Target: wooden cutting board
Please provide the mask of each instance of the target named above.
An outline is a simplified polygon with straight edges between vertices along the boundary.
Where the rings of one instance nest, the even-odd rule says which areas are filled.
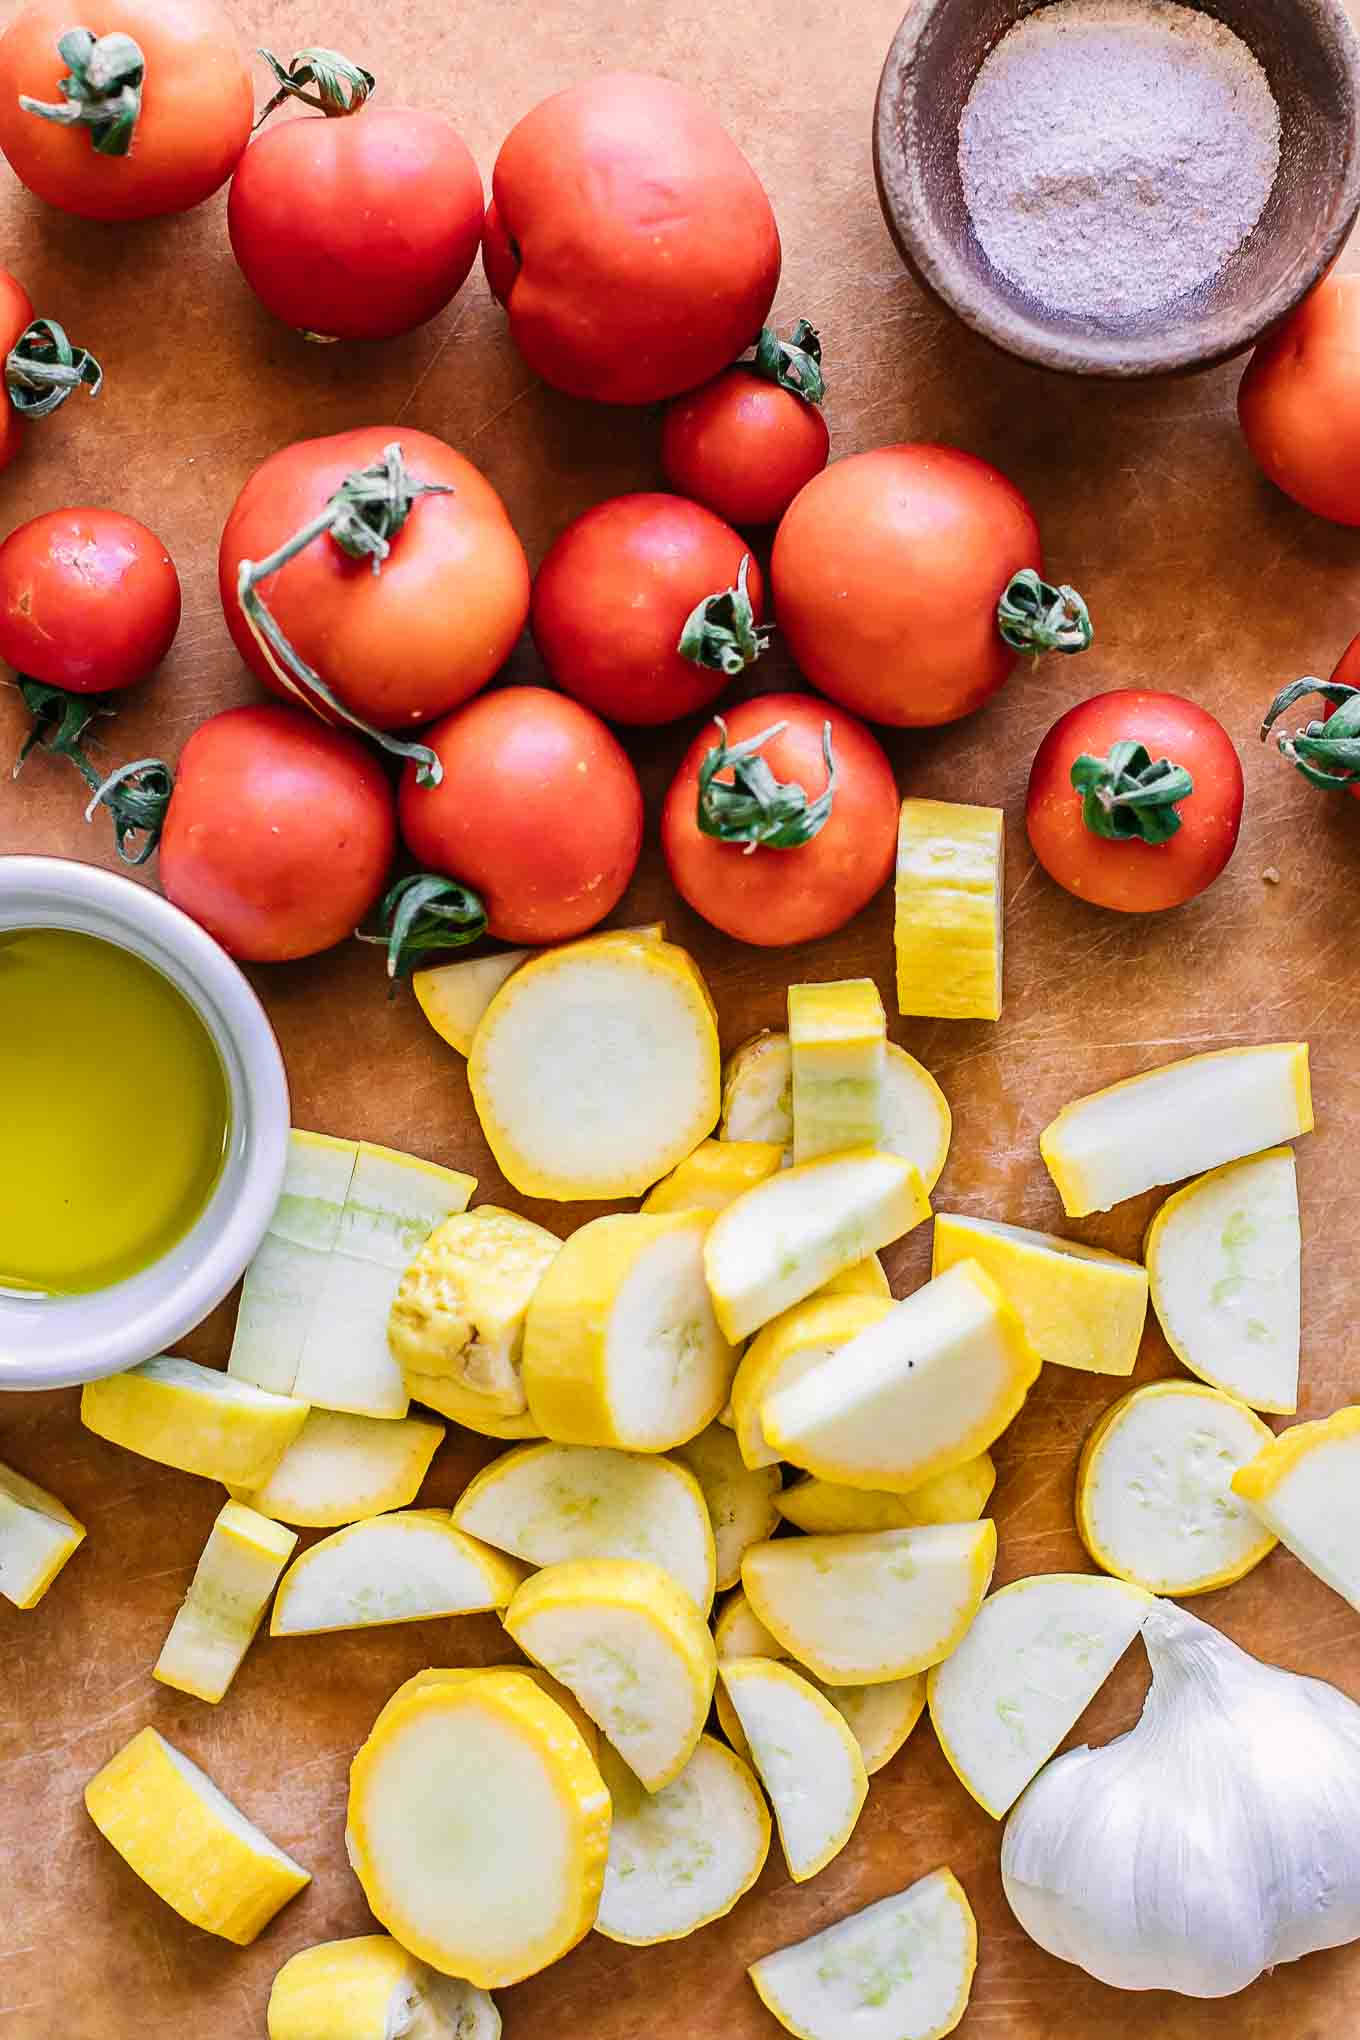
[[[1314,521],[1259,480],[1233,422],[1234,369],[1154,387],[1091,388],[1002,361],[926,302],[898,266],[875,202],[868,137],[876,73],[898,19],[898,0],[746,0],[541,0],[405,0],[402,6],[236,0],[245,34],[283,53],[317,40],[348,50],[379,74],[383,98],[448,109],[488,175],[503,134],[541,96],[609,64],[663,71],[706,92],[769,184],[786,243],[779,323],[810,315],[824,334],[836,454],[912,436],[954,441],[1000,463],[1037,505],[1051,569],[1086,592],[1098,629],[1091,654],[1020,673],[990,710],[953,729],[889,739],[904,791],[1006,805],[1009,839],[1007,1009],[997,1027],[896,1023],[892,1033],[935,1071],[955,1110],[955,1140],[939,1207],[1052,1226],[1061,1213],[1036,1149],[1039,1129],[1069,1097],[1192,1050],[1302,1035],[1311,1039],[1319,1131],[1298,1147],[1306,1242],[1303,1417],[1324,1414],[1360,1391],[1348,1340],[1356,1111],[1349,1078],[1360,1000],[1360,812],[1309,787],[1255,740],[1262,707],[1283,680],[1329,668],[1360,620],[1360,535]],[[222,1496],[214,1488],[121,1453],[80,1430],[75,1393],[0,1397],[0,1457],[53,1487],[89,1526],[88,1542],[36,1612],[0,1607],[0,2040],[255,2040],[274,1971],[295,1949],[370,1926],[341,1845],[348,1763],[383,1699],[419,1666],[513,1656],[491,1617],[257,1646],[216,1710],[155,1685],[149,1672]],[[527,374],[478,275],[434,326],[382,348],[309,347],[263,314],[237,275],[218,199],[188,218],[106,230],[44,210],[1,173],[0,248],[39,302],[104,357],[109,385],[97,406],[76,398],[0,481],[2,529],[62,503],[111,503],[147,520],[167,541],[186,581],[186,621],[171,661],[120,713],[108,756],[174,755],[203,716],[252,696],[222,623],[214,576],[218,533],[238,488],[263,457],[288,440],[371,422],[435,431],[478,460],[501,491],[535,561],[568,519],[593,501],[658,482],[656,418],[560,400]],[[768,2040],[777,2030],[744,1978],[745,1963],[949,1862],[980,1917],[981,1961],[964,2032],[973,2040],[1267,2040],[1340,2036],[1360,1993],[1360,1948],[1293,1964],[1226,2005],[1114,1994],[1036,1950],[1016,1928],[999,1889],[997,1827],[957,1786],[924,1723],[874,1786],[853,1842],[818,1879],[794,1889],[777,1855],[732,1917],[686,1942],[639,1952],[599,1940],[502,1999],[508,2040]],[[1248,775],[1247,819],[1234,865],[1207,898],[1164,919],[1125,920],[1078,905],[1034,868],[1022,826],[1023,791],[1033,749],[1059,711],[1090,692],[1136,681],[1197,696],[1234,732]],[[252,973],[283,1041],[298,1124],[401,1146],[477,1173],[483,1196],[511,1202],[473,1119],[461,1060],[428,1031],[408,995],[389,1003],[376,955],[355,945],[310,963]],[[145,1723],[163,1729],[314,1875],[314,1883],[247,1952],[191,1930],[146,1891],[92,1829],[79,1801],[84,1781]],[[655,814],[689,728],[634,743],[649,797],[649,849],[619,921],[664,917],[709,973],[727,1047],[782,1016],[788,979],[874,973],[892,1006],[890,907],[884,897],[841,936],[802,954],[758,953],[718,937],[675,900],[655,845]],[[1072,1479],[1082,1435],[1123,1384],[1048,1369],[998,1453],[999,1578],[1088,1565],[1072,1527]],[[1360,1616],[1278,1551],[1247,1580],[1197,1606],[1251,1650],[1360,1694]],[[0,848],[114,861],[104,833],[84,827],[75,779],[41,758],[0,792]],[[1078,1739],[1105,1739],[1135,1719],[1147,1674],[1136,1646],[1082,1723]],[[435,1463],[424,1499],[448,1503],[485,1452],[454,1432]],[[1086,1239],[1136,1254],[1152,1199],[1075,1229]],[[928,1244],[918,1235],[892,1259],[898,1294],[923,1279]],[[221,1363],[231,1320],[222,1310],[185,1347]],[[18,697],[0,688],[0,758],[18,747]],[[1161,1336],[1149,1329],[1137,1378],[1172,1371]],[[98,1071],[52,1070],[50,1082],[82,1085],[98,1126]],[[588,1212],[541,1206],[533,1214],[565,1232]],[[792,677],[779,648],[761,669],[762,688]],[[539,677],[527,643],[510,671]]]

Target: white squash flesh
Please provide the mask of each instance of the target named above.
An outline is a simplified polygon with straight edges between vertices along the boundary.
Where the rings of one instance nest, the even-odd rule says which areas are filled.
[[[117,1445],[184,1472],[219,1481],[232,1489],[266,1483],[300,1436],[308,1417],[308,1405],[178,1356],[165,1355],[83,1386],[80,1418],[87,1429]]]
[[[1319,1421],[1293,1426],[1281,1434],[1232,1477],[1234,1493],[1247,1501],[1262,1524],[1322,1581],[1360,1612],[1360,1407],[1348,1406]]]
[[[1124,1582],[1093,1575],[1055,1573],[1016,1581],[985,1600],[973,1625],[951,1656],[929,1674],[928,1699],[932,1722],[946,1758],[968,1791],[995,1818],[1001,1818],[1067,1735],[1139,1631],[1154,1602],[1146,1592]]]
[[[452,1520],[460,1529],[539,1568],[579,1559],[628,1558],[662,1566],[706,1615],[712,1604],[715,1580],[715,1538],[702,1492],[690,1470],[665,1457],[545,1443],[504,1453],[473,1479],[455,1504]]]
[[[484,1130],[503,1174],[521,1194],[563,1200],[622,1198],[641,1194],[681,1162],[713,1130],[720,1108],[720,1060],[712,1005],[700,974],[687,953],[673,945],[615,936],[590,940],[537,957],[517,971],[497,993],[477,1029],[468,1066],[473,1097]]]
[[[904,1492],[983,1453],[1014,1419],[1039,1372],[1040,1361],[1026,1341],[1019,1320],[994,1282],[973,1262],[964,1262],[935,1278],[850,1341],[837,1355],[765,1397],[759,1409],[764,1438],[779,1455],[818,1477],[847,1486]]]
[[[716,1672],[714,1643],[694,1602],[658,1567],[631,1560],[584,1560],[546,1568],[523,1584],[504,1615],[506,1630],[523,1651],[572,1693],[648,1790],[658,1792],[681,1772],[698,1742],[711,1705]]]
[[[986,1519],[978,1523],[821,1537],[783,1538],[750,1549],[743,1562],[743,1584],[753,1611],[788,1654],[830,1684],[871,1685],[906,1678],[944,1659],[955,1649],[973,1619],[991,1580],[997,1545],[995,1525]]]
[[[343,1209],[358,1158],[358,1143],[294,1128],[290,1133],[283,1188],[262,1244],[245,1272],[228,1372],[278,1395],[293,1395],[302,1353],[328,1280],[331,1256],[338,1241]]]
[[[767,1400],[841,1353],[860,1332],[882,1320],[892,1309],[891,1298],[866,1295],[828,1295],[823,1290],[765,1325],[745,1351],[733,1380],[731,1402],[732,1426],[744,1464],[753,1470],[777,1466],[781,1454],[765,1435],[760,1415]]]
[[[852,1834],[867,1795],[868,1781],[859,1746],[842,1716],[807,1680],[785,1663],[763,1659],[731,1659],[721,1664],[720,1676],[750,1748],[752,1760],[771,1800],[790,1877],[801,1882],[811,1878],[839,1853]]]
[[[455,1528],[444,1511],[405,1511],[378,1516],[352,1525],[310,1547],[292,1565],[280,1586],[271,1618],[271,1636],[314,1634],[494,1610],[506,1607],[525,1574],[525,1567]]]
[[[788,1034],[782,1031],[765,1030],[735,1049],[724,1068],[720,1136],[725,1141],[768,1143],[791,1150],[793,1135],[792,1098],[792,1054]]]
[[[836,1275],[899,1238],[929,1215],[929,1205],[916,1166],[876,1150],[859,1149],[821,1158],[766,1179],[716,1216],[705,1245],[705,1266],[719,1324],[728,1340],[740,1340],[811,1294]]]
[[[1284,1043],[1218,1051],[1162,1066],[1073,1102],[1042,1132],[1040,1149],[1070,1218],[1102,1211],[1155,1187],[1183,1179],[1290,1140],[1313,1128],[1307,1043]]]
[[[0,1464],[0,1593],[22,1611],[36,1606],[86,1535],[85,1529],[57,1498],[21,1474]]]
[[[268,2040],[500,2040],[502,2022],[491,1996],[457,1979],[440,1976],[385,1935],[366,1935],[305,1948],[284,1964],[275,1977],[267,2010]]]
[[[234,1500],[222,1507],[201,1555],[185,1599],[177,1613],[153,1671],[156,1680],[216,1705],[224,1697],[258,1630],[272,1593],[298,1542],[295,1534]]]
[[[1232,1487],[1232,1476],[1274,1440],[1269,1428],[1245,1406],[1204,1384],[1172,1380],[1152,1383],[1121,1398],[1099,1419],[1083,1449],[1078,1468],[1076,1510],[1078,1532],[1095,1562],[1115,1576],[1161,1596],[1186,1597],[1233,1583],[1267,1556],[1275,1542]]]
[[[952,1135],[952,1114],[942,1090],[922,1064],[891,1041],[885,1048],[880,1104],[882,1131],[878,1147],[916,1164],[928,1195],[944,1170]],[[763,1033],[736,1050],[725,1067],[721,1140],[774,1143],[793,1153],[792,1054],[788,1035],[782,1031]]]
[[[516,1213],[486,1205],[448,1217],[431,1232],[404,1270],[391,1306],[387,1328],[388,1344],[410,1395],[441,1414],[494,1428],[527,1416],[527,1401],[522,1378],[523,1327],[528,1305],[542,1276],[561,1248],[560,1238]]]
[[[519,1674],[490,1672],[455,1682],[431,1683],[408,1690],[384,1710],[351,1768],[347,1845],[371,1911],[402,1945],[436,1969],[490,1989],[522,1980],[564,1955],[590,1928],[597,1910],[607,1852],[610,1817],[609,1796],[586,1744],[563,1711]]]
[[[1149,1227],[1145,1250],[1154,1308],[1170,1347],[1187,1370],[1257,1409],[1290,1414],[1297,1408],[1300,1337],[1300,1232],[1295,1160],[1290,1148],[1277,1148],[1228,1165],[1194,1181],[1167,1200]]]
[[[964,1892],[950,1871],[940,1868],[903,1891],[871,1905],[806,1940],[757,1961],[748,1972],[761,1999],[777,2020],[800,2040],[940,2040],[958,2026],[968,2006],[977,1953],[976,1923]]]
[[[775,1498],[779,1516],[808,1534],[832,1534],[975,1521],[981,1517],[996,1482],[996,1470],[990,1454],[985,1452],[930,1479],[906,1493],[856,1489],[807,1477],[782,1490]]]
[[[745,1465],[735,1434],[715,1422],[697,1437],[675,1448],[675,1457],[693,1473],[703,1493],[713,1527],[716,1561],[716,1586],[721,1591],[738,1585],[743,1553],[753,1544],[770,1538],[778,1522],[777,1499],[783,1476],[776,1466],[752,1470]]]
[[[264,1485],[254,1490],[232,1488],[233,1497],[277,1520],[301,1527],[334,1528],[407,1506],[414,1501],[444,1434],[444,1424],[420,1417],[386,1420],[315,1409]]]
[[[540,952],[527,949],[511,949],[496,954],[438,965],[412,973],[411,985],[421,1009],[436,1033],[465,1057],[469,1055],[476,1030],[497,992],[513,973]],[[645,940],[664,941],[665,927],[660,922],[612,932]]]
[[[758,1877],[768,1854],[772,1828],[763,1796],[747,1765],[712,1737],[704,1735],[680,1774],[656,1794],[646,1793],[625,1763],[605,1745],[600,1766],[613,1803],[610,1848],[595,1931],[613,1940],[638,1947],[681,1938],[727,1914]]]
[[[791,1047],[794,1163],[801,1163],[829,1153],[862,1146],[882,1146],[882,1099],[886,1038],[886,1018],[876,984],[870,978],[789,986],[788,991],[789,1038]]]

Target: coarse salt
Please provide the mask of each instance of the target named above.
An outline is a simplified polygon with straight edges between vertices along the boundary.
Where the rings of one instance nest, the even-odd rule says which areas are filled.
[[[1218,19],[1172,0],[1059,0],[1019,21],[984,60],[962,113],[958,158],[965,195],[979,242],[995,266],[1030,295],[1052,308],[1121,323],[1168,304],[1214,277],[1255,226],[1270,194],[1280,157],[1280,114],[1264,71],[1248,46]]]

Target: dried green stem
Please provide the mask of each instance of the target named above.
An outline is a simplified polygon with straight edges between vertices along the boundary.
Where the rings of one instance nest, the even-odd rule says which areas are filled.
[[[281,106],[291,98],[329,117],[345,117],[360,111],[377,86],[374,75],[338,52],[323,48],[307,48],[296,53],[287,67],[266,48],[258,52],[272,72],[278,87],[255,121],[256,130]]]
[[[103,371],[98,361],[85,350],[74,346],[59,323],[46,319],[37,319],[24,331],[5,360],[5,382],[11,404],[27,419],[40,419],[56,411],[79,387],[88,387],[91,397],[98,397],[103,385]]]
[[[735,586],[704,598],[687,617],[677,648],[681,655],[697,664],[735,677],[756,661],[770,644],[771,631],[756,624],[747,584],[751,562],[749,554],[742,557]]]
[[[65,31],[58,39],[58,50],[69,69],[59,83],[62,101],[49,104],[21,94],[18,102],[24,111],[48,121],[70,127],[85,126],[95,152],[117,158],[129,154],[141,110],[146,58],[134,38],[119,32],[97,37],[89,28],[77,27]]]
[[[1089,648],[1093,640],[1093,628],[1087,607],[1081,595],[1071,586],[1047,584],[1034,569],[1026,568],[1014,576],[998,601],[997,620],[1001,636],[1012,649],[1037,658],[1045,652],[1080,653]]]
[[[1074,762],[1070,774],[1071,784],[1082,796],[1085,827],[1104,839],[1120,841],[1139,840],[1153,847],[1168,841],[1183,826],[1177,804],[1194,792],[1194,782],[1188,770],[1166,758],[1154,761],[1144,745],[1136,740],[1120,740],[1103,759],[1085,753]]]
[[[110,814],[119,858],[133,867],[146,863],[156,850],[174,786],[171,769],[157,758],[126,764],[107,775],[96,766],[85,748],[85,739],[96,718],[114,713],[115,698],[107,695],[78,695],[20,674],[16,683],[34,722],[12,769],[16,778],[36,748],[69,761],[93,794],[84,814],[88,823],[101,806]]]
[[[478,940],[486,932],[487,916],[483,902],[474,891],[447,877],[431,874],[413,874],[398,881],[385,896],[378,910],[381,932],[372,935],[359,930],[359,940],[382,944],[387,950],[387,975],[394,983],[405,978],[429,956],[463,948]]]
[[[727,843],[744,845],[747,855],[760,848],[793,849],[809,843],[822,829],[832,814],[837,777],[830,721],[823,725],[823,750],[828,780],[822,793],[813,800],[797,782],[779,783],[761,750],[788,726],[782,722],[748,740],[729,746],[725,721],[714,717],[720,741],[708,751],[698,773],[697,821],[701,833]],[[728,782],[718,778],[724,771],[732,775]]]

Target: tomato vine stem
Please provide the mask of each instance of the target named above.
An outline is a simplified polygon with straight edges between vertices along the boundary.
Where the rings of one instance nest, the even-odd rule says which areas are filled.
[[[360,111],[376,88],[376,76],[341,54],[330,49],[315,47],[296,52],[287,67],[267,49],[257,51],[274,75],[278,88],[254,122],[254,132],[290,97],[330,118],[348,116]]]
[[[146,64],[140,45],[129,35],[118,31],[100,37],[87,27],[73,27],[58,37],[57,49],[69,68],[57,85],[63,99],[51,104],[23,94],[18,98],[22,110],[59,125],[87,127],[93,150],[103,155],[120,158],[129,154],[141,111]]]
[[[74,347],[61,325],[41,317],[30,324],[6,357],[4,372],[6,388],[13,407],[25,418],[38,419],[54,413],[79,387],[88,387],[91,397],[98,397],[103,385],[103,372],[100,364],[86,349]]]
[[[725,720],[713,717],[720,739],[707,753],[698,771],[697,824],[701,833],[727,843],[743,845],[748,856],[759,848],[794,849],[812,841],[831,817],[838,775],[829,720],[823,724],[823,752],[828,779],[822,794],[811,801],[805,788],[796,782],[779,782],[762,754],[763,747],[787,728],[785,721],[730,747]],[[722,772],[731,772],[730,781],[719,780]]]
[[[1034,568],[1025,568],[1013,576],[998,602],[997,621],[1001,637],[1012,649],[1036,658],[1050,650],[1073,655],[1089,649],[1095,635],[1086,603],[1074,587],[1047,583]]]
[[[80,695],[20,674],[16,685],[34,722],[12,769],[16,779],[31,754],[39,748],[70,761],[93,795],[85,811],[86,822],[92,822],[97,808],[104,807],[111,817],[119,858],[133,867],[145,864],[156,851],[174,785],[173,773],[163,761],[151,758],[125,764],[106,776],[93,762],[85,747],[85,739],[96,718],[115,713],[116,697],[105,694]]]

